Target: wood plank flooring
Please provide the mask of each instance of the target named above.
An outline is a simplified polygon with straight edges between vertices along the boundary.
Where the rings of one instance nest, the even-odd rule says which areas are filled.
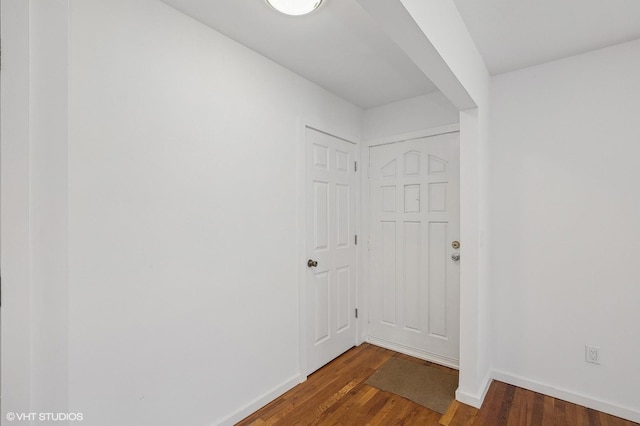
[[[299,385],[239,423],[240,426],[285,425],[394,425],[494,426],[503,425],[513,426],[544,425],[625,426],[639,425],[603,413],[499,382],[494,381],[489,390],[483,406],[480,410],[454,401],[444,416],[397,395],[377,389],[363,383],[392,356],[443,369],[447,368],[369,344],[364,344],[349,351],[308,377],[307,381]]]

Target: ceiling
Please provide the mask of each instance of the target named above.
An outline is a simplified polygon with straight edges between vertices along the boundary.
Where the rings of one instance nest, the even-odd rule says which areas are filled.
[[[327,0],[315,13],[297,18],[276,13],[264,0],[161,0],[169,5],[328,90],[365,109],[412,97],[438,91],[431,82],[354,0]],[[640,0],[453,0],[492,75],[546,62],[635,39],[640,38]]]
[[[365,109],[412,97],[437,91],[433,84],[354,0],[327,0],[314,14],[298,17],[285,16],[275,11],[263,0],[161,0],[167,4],[209,26],[232,39],[267,57],[324,88]]]
[[[570,56],[640,38],[640,0],[454,0],[455,3],[491,74],[497,74]]]

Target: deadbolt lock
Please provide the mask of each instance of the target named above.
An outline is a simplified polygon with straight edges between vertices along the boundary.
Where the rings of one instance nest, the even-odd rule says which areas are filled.
[[[456,249],[460,248],[460,242],[458,241],[453,241],[451,245],[452,245],[452,248]]]

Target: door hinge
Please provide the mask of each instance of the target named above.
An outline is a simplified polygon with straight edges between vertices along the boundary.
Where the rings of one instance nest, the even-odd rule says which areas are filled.
[[[357,162],[358,161],[354,162],[354,171],[356,171],[357,173],[358,169],[358,164]]]
[[[358,243],[358,235],[355,235],[354,240],[355,245],[359,244]]]
[[[356,307],[355,312],[355,317],[357,320],[358,316],[358,310]]]

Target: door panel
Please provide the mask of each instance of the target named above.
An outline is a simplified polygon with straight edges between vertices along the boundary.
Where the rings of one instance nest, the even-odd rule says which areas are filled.
[[[371,225],[370,256],[372,289],[371,300],[370,337],[372,341],[407,349],[426,358],[449,365],[457,365],[459,350],[459,264],[450,257],[454,253],[460,253],[450,245],[459,238],[459,135],[455,133],[379,146],[370,148],[370,221]]]
[[[307,129],[306,134],[308,150],[307,161],[307,245],[308,259],[318,262],[316,266],[308,267],[307,274],[307,353],[307,375],[354,346],[356,337],[355,326],[355,286],[356,256],[354,240],[355,234],[355,145],[312,129]]]

